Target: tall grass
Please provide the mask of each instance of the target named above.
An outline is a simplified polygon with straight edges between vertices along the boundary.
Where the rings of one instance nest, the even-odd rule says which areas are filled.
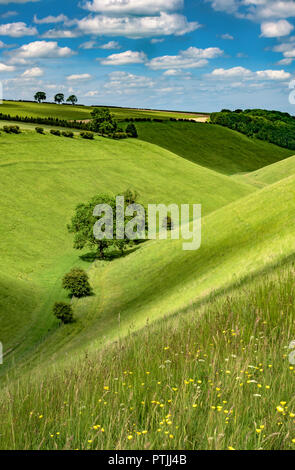
[[[294,391],[295,369],[290,363],[288,345],[295,337],[295,268],[293,262],[272,272],[252,280],[228,294],[215,299],[202,308],[147,326],[137,334],[131,335],[97,354],[85,355],[84,359],[70,368],[49,373],[41,369],[30,376],[12,383],[2,390],[0,401],[1,428],[0,449],[240,449],[295,449],[295,395]]]

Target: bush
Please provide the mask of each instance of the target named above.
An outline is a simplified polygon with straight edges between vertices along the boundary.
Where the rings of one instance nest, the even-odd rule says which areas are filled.
[[[57,136],[61,136],[61,134],[60,130],[51,129],[50,132],[52,135]]]
[[[14,126],[12,125],[10,126],[4,126],[3,129],[4,132],[12,134],[20,134],[21,132],[21,131],[19,127],[19,126],[14,125]]]
[[[44,134],[44,129],[40,127],[36,127],[35,130],[38,134]]]
[[[56,302],[53,308],[53,312],[57,319],[61,321],[62,323],[67,324],[72,323],[74,320],[73,313],[71,305],[64,302]]]
[[[138,137],[138,133],[136,127],[133,123],[132,123],[128,124],[128,125],[126,129],[126,133],[129,134],[127,135],[133,138],[137,138]]]
[[[128,138],[128,134],[124,132],[115,132],[111,137],[114,139],[119,139],[117,140],[124,139]]]
[[[87,296],[91,294],[91,288],[89,282],[87,273],[83,270],[78,268],[73,268],[69,273],[64,276],[62,283],[63,288],[70,291],[72,295],[79,298]]]
[[[74,133],[71,131],[62,131],[62,136],[69,138],[73,138],[74,137]]]
[[[85,132],[81,132],[80,135],[82,138],[92,140],[94,139],[94,133],[87,131],[83,131]]]

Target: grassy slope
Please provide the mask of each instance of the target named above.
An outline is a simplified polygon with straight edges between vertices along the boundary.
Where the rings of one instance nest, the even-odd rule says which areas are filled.
[[[9,114],[12,116],[20,115],[18,116],[49,117],[57,117],[61,119],[79,120],[88,119],[90,118],[90,113],[94,108],[87,106],[70,106],[42,103],[43,104],[32,103],[4,101],[0,108],[0,112],[4,114]],[[120,120],[131,117],[135,118],[140,117],[169,119],[170,117],[181,118],[187,118],[196,117],[196,114],[186,113],[181,113],[165,111],[158,111],[140,110],[124,108],[110,108],[113,115]]]
[[[264,187],[270,184],[272,184],[295,173],[295,156],[293,156],[284,160],[268,166],[257,171],[244,175],[237,175],[233,177],[237,181],[246,183],[251,184],[257,187]]]
[[[65,298],[60,288],[60,279],[73,265],[82,263],[79,254],[72,249],[72,237],[66,233],[66,226],[76,205],[99,192],[108,191],[120,193],[130,186],[138,190],[144,203],[156,202],[167,203],[202,203],[204,215],[247,194],[253,190],[250,186],[237,183],[226,177],[188,162],[165,150],[142,141],[132,140],[117,142],[101,138],[91,142],[80,139],[69,139],[27,132],[17,136],[2,134],[0,138],[1,165],[0,192],[2,202],[0,232],[2,251],[0,266],[0,300],[1,338],[6,350],[16,346],[19,353],[30,347],[47,333],[48,329],[57,325],[51,314],[52,304],[59,298]]]
[[[42,366],[29,377],[24,376],[16,383],[11,383],[2,392],[0,398],[1,430],[0,449],[173,449],[224,450],[229,449],[254,450],[295,450],[294,418],[295,414],[294,381],[294,368],[290,367],[288,346],[295,336],[294,283],[294,256],[284,266],[273,266],[239,284],[221,296],[213,297],[202,308],[192,308],[184,315],[178,315],[149,326],[100,352],[88,355],[65,370],[56,365],[52,374]]]
[[[224,174],[230,175],[238,173],[254,171],[258,169],[286,158],[292,155],[292,151],[286,150],[271,144],[254,139],[250,139],[237,132],[218,126],[199,123],[184,123],[180,122],[152,123],[136,123],[139,133],[140,139],[153,143],[174,152],[182,157],[200,165],[207,167]]]

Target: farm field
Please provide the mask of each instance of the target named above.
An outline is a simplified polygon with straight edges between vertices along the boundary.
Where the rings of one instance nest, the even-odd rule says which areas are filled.
[[[34,132],[35,125],[19,123],[22,133],[18,135],[0,133],[0,188],[1,200],[0,233],[2,252],[0,264],[0,339],[4,346],[4,363],[0,368],[1,393],[0,398],[1,429],[0,449],[229,449],[294,449],[295,398],[293,394],[294,370],[288,362],[288,346],[295,336],[294,306],[295,168],[293,152],[216,125],[169,121],[136,123],[139,138],[119,141],[98,136],[92,141],[81,139],[77,130],[73,139],[53,136],[45,125],[46,136]],[[87,256],[89,250],[73,250],[73,239],[66,228],[77,205],[100,193],[120,194],[129,188],[137,191],[142,204],[202,204],[202,245],[198,251],[182,251],[183,240],[153,240],[136,246],[120,258],[100,261]],[[51,313],[55,300],[69,301],[61,285],[61,278],[74,266],[86,269],[94,292],[89,298],[71,300],[76,322],[61,326]],[[53,108],[57,117],[72,120],[89,118],[89,108],[4,102],[2,111],[14,115],[51,115]],[[135,116],[135,110],[113,109],[118,119]],[[166,112],[162,118],[175,117]]]
[[[74,120],[86,120],[91,118],[90,114],[94,107],[87,106],[71,105],[63,105],[44,103],[24,102],[4,101],[0,108],[0,112],[3,114],[9,114],[12,116],[20,115],[19,116],[46,117],[58,117],[59,119]],[[147,110],[124,108],[110,108],[112,113],[119,121],[128,118],[162,118],[160,119],[181,118],[188,119],[195,118],[199,115],[203,116],[203,113],[185,113],[173,111],[167,111]]]

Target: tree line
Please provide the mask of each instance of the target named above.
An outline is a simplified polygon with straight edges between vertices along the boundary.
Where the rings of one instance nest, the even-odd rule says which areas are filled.
[[[211,114],[210,119],[211,124],[217,124],[237,131],[249,137],[254,137],[259,139],[288,149],[295,150],[295,118],[289,114],[276,111],[270,111],[258,109],[249,109],[244,111],[239,109],[232,111],[225,109],[220,112]]]
[[[35,101],[36,101],[39,103],[41,103],[47,99],[47,96],[45,92],[39,91],[34,96]],[[65,97],[63,93],[57,93],[54,98],[54,100],[57,104],[61,104],[64,102],[65,102]],[[71,95],[67,98],[66,102],[69,103],[71,103],[73,105],[77,104],[78,100],[77,96],[75,95]]]

